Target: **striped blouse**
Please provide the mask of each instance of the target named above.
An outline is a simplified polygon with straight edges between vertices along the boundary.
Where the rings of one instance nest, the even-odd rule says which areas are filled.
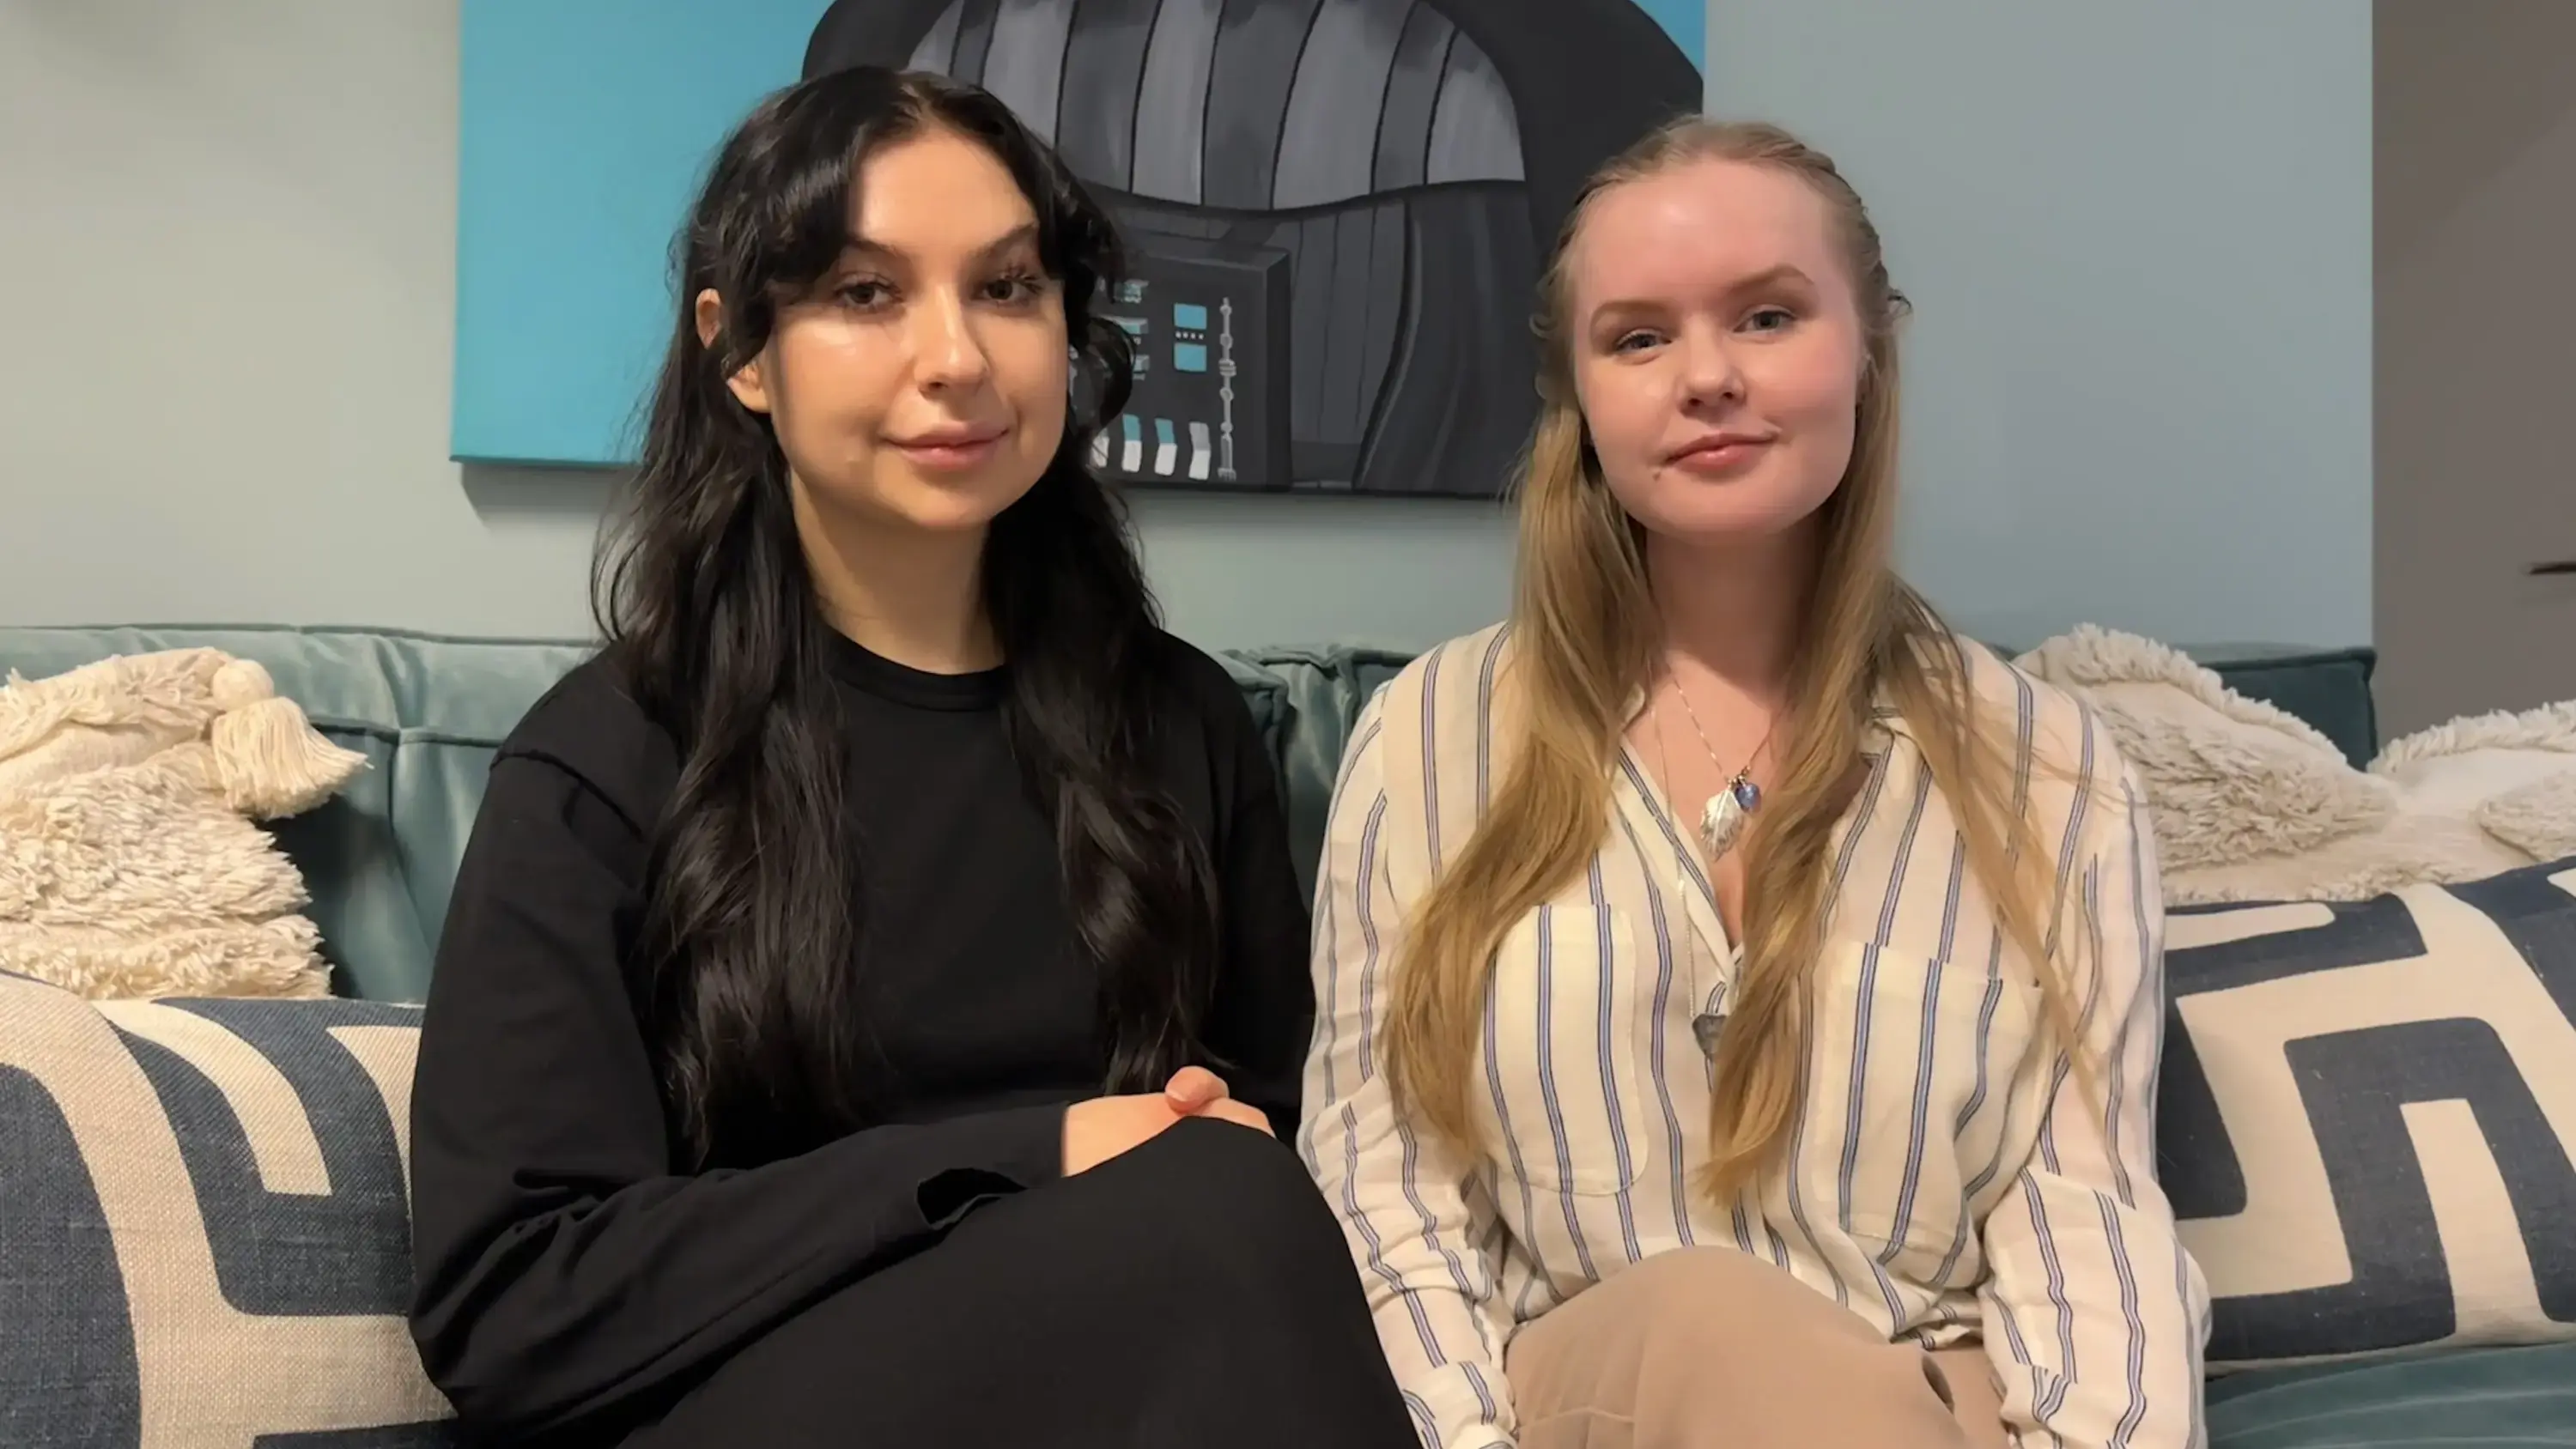
[[[1341,1218],[1383,1342],[1428,1449],[1490,1449],[1515,1442],[1503,1353],[1518,1327],[1645,1256],[1688,1245],[1729,1246],[1772,1262],[1900,1340],[1986,1344],[2017,1445],[2198,1446],[2208,1293],[2152,1174],[2154,1085],[2161,1044],[2162,909],[2150,827],[2134,778],[2089,710],[1972,645],[1979,692],[2015,714],[2032,818],[2083,909],[2066,927],[2088,932],[2098,967],[2081,983],[2094,1081],[2090,1093],[2037,1035],[2040,1007],[2025,959],[2004,939],[1904,721],[1884,708],[1872,732],[1869,778],[1839,828],[1828,941],[1817,969],[1816,1046],[1784,1173],[1727,1211],[1689,1186],[1704,1157],[1712,1072],[1694,1029],[1723,1019],[1735,957],[1704,873],[1652,776],[1623,751],[1602,846],[1579,878],[1506,931],[1494,964],[1476,1108],[1487,1144],[1474,1156],[1396,1115],[1378,1056],[1390,965],[1410,905],[1475,826],[1498,770],[1496,676],[1509,654],[1499,625],[1420,657],[1366,706],[1340,768],[1317,888],[1314,964],[1319,1009],[1298,1146]]]

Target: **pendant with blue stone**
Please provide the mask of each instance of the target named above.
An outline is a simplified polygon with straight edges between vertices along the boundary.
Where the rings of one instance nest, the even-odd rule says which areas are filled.
[[[1738,840],[1751,814],[1760,807],[1761,795],[1759,788],[1746,773],[1739,773],[1727,786],[1707,800],[1700,821],[1702,837],[1712,860],[1722,857]]]

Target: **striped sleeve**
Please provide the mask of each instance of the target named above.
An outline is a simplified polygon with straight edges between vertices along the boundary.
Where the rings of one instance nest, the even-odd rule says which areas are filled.
[[[1508,1321],[1496,1288],[1496,1267],[1482,1248],[1491,1215],[1473,1209],[1465,1193],[1468,1171],[1458,1152],[1399,1120],[1382,1071],[1378,1038],[1388,1000],[1388,971],[1401,920],[1385,863],[1383,831],[1404,827],[1390,817],[1381,750],[1381,694],[1361,714],[1333,796],[1317,883],[1312,958],[1319,1023],[1306,1067],[1299,1150],[1339,1217],[1388,1360],[1426,1449],[1509,1449],[1514,1438],[1501,1357]]]
[[[2049,1066],[2041,1131],[2032,1158],[1984,1223],[1986,1339],[2002,1388],[2005,1422],[2018,1445],[2105,1449],[2195,1449],[2204,1444],[2202,1368],[2210,1308],[2205,1280],[2180,1240],[2170,1207],[2154,1176],[2155,1083],[2162,1049],[2164,912],[2149,817],[2138,785],[2096,722],[2090,726],[2088,779],[2102,783],[2077,795],[2083,817],[2068,824],[2063,880],[2080,895],[2069,929],[2086,933],[2083,958],[2094,964],[2078,980],[2095,1083],[2088,1093],[2062,1051]]]

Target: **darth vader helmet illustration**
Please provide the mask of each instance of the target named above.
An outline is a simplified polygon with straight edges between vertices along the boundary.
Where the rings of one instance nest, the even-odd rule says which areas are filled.
[[[1195,488],[1491,496],[1501,489],[1535,412],[1529,315],[1541,261],[1586,173],[1656,124],[1701,105],[1701,73],[1651,17],[1624,0],[835,0],[810,38],[806,75],[864,63],[934,71],[984,86],[1051,144],[1120,221],[1132,270],[1106,309],[1135,336],[1140,367],[1129,408],[1095,440],[1092,463],[1106,476],[1131,483]]]

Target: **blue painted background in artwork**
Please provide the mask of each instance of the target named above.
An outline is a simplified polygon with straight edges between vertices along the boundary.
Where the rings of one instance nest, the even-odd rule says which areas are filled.
[[[797,79],[808,39],[829,0],[464,0],[462,9],[456,317],[450,454],[463,461],[614,467],[631,461],[644,395],[672,325],[670,241],[704,165],[724,133],[768,91]],[[1704,0],[1638,0],[1689,57],[1704,55]]]

